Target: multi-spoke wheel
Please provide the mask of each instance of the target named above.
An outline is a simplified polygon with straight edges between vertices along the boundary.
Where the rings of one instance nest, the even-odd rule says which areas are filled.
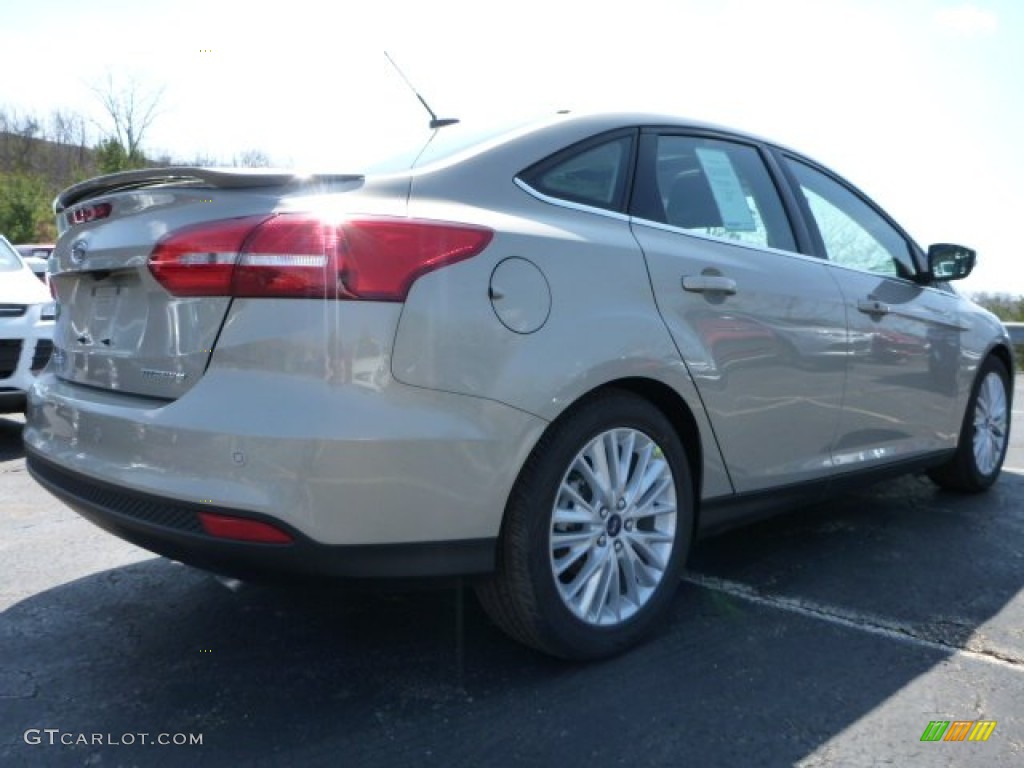
[[[971,492],[983,491],[993,483],[1000,472],[1007,448],[1010,423],[1010,406],[1009,377],[1006,367],[996,357],[988,357],[980,368],[965,415],[956,452],[948,463],[929,472],[930,477],[939,485],[948,489]]]
[[[689,469],[680,439],[663,413],[647,401],[628,393],[608,390],[584,402],[553,425],[532,454],[518,480],[507,506],[496,577],[478,589],[483,604],[497,624],[515,637],[555,656],[593,658],[614,653],[638,641],[663,612],[675,589],[691,537],[693,497]]]
[[[579,618],[588,623],[612,626],[631,617],[646,603],[663,578],[675,543],[677,520],[676,490],[672,471],[661,449],[645,433],[631,428],[617,428],[598,434],[576,455],[559,486],[551,514],[550,549],[552,573],[564,604]]]

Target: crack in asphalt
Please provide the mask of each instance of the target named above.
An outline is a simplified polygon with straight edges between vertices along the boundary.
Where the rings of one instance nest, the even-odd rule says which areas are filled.
[[[973,647],[932,635],[927,628],[878,616],[806,599],[767,594],[750,585],[713,576],[692,572],[683,577],[685,582],[722,593],[760,605],[783,610],[850,628],[947,653],[959,654],[981,661],[1024,672],[1024,659],[990,648]]]

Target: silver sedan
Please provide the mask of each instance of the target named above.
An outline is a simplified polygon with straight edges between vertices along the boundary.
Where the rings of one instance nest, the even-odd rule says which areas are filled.
[[[66,189],[56,203],[60,236],[49,268],[60,309],[53,361],[32,387],[25,438],[29,469],[38,481],[90,520],[128,540],[185,563],[245,578],[274,574],[357,577],[473,576],[482,603],[498,625],[523,642],[559,657],[594,658],[622,651],[649,633],[674,595],[693,536],[898,472],[926,471],[941,487],[980,492],[997,480],[1007,445],[1014,364],[1011,346],[1001,323],[950,287],[972,270],[976,256],[969,248],[941,243],[924,249],[858,189],[798,152],[736,131],[664,115],[563,115],[483,134],[451,125],[361,173],[307,175],[168,167],[100,177]]]

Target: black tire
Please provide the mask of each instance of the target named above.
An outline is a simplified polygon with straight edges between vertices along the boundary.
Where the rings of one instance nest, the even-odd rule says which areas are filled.
[[[1006,366],[997,357],[989,356],[980,367],[966,409],[955,454],[947,463],[928,472],[930,479],[944,489],[966,493],[978,493],[987,490],[996,480],[1000,472],[1007,448],[1011,413],[1011,401],[1010,380]],[[995,464],[987,468],[980,467],[975,454],[976,417],[978,413],[979,394],[986,382],[1001,382],[1003,399],[1005,406],[1005,419],[1001,428],[1002,436],[1001,447],[997,448]]]
[[[503,631],[529,646],[558,657],[581,660],[601,658],[621,652],[643,639],[664,616],[677,588],[693,533],[693,485],[683,444],[667,418],[658,408],[635,394],[619,390],[605,390],[585,400],[551,425],[524,465],[507,503],[500,541],[495,576],[477,586],[477,594],[486,612]],[[575,483],[580,475],[573,462],[592,441],[614,429],[633,435],[640,445],[645,437],[654,445],[643,446],[663,474],[662,458],[672,478],[660,473],[659,489],[674,486],[674,538],[659,550],[670,555],[644,560],[641,538],[672,528],[671,512],[648,516],[639,513],[635,492],[623,492],[631,501],[600,503],[593,497],[589,508],[570,502],[573,514],[585,508],[594,520],[578,524],[584,535],[599,537],[586,548],[586,558],[567,557],[574,564],[556,577],[555,552],[569,552],[552,544],[552,535],[573,535],[576,529],[554,526],[555,505],[567,497],[559,495],[564,480]],[[559,590],[582,584],[592,557],[595,567],[603,560],[599,582],[616,591],[614,624],[601,625],[578,616]],[[636,478],[642,452],[639,447],[629,453],[627,478]],[[595,488],[592,483],[575,487],[583,494]],[[664,564],[661,575],[643,579]],[[633,591],[621,602],[631,583]],[[598,520],[599,509],[609,516]],[[616,446],[617,456],[627,452]],[[599,538],[607,542],[597,549]],[[638,576],[630,581],[627,571]],[[610,511],[613,504],[623,512]],[[670,509],[671,503],[657,509]]]

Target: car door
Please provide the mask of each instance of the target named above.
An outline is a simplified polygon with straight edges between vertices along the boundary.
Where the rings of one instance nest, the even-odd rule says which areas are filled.
[[[760,150],[753,144],[716,135],[652,129],[642,132],[630,211],[632,230],[645,255],[657,305],[698,388],[737,492],[751,492],[824,476],[831,470],[831,448],[838,424],[848,344],[842,296],[821,258],[801,254],[784,204]]]
[[[788,155],[782,161],[798,187],[832,275],[843,294],[852,347],[834,456],[835,465],[850,468],[867,467],[954,447],[962,415],[958,402],[961,333],[966,329],[958,313],[959,298],[944,286],[923,285],[912,279],[917,271],[917,248],[892,222],[850,186],[817,166]]]

